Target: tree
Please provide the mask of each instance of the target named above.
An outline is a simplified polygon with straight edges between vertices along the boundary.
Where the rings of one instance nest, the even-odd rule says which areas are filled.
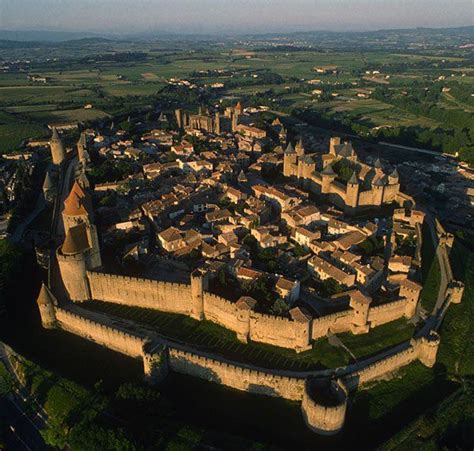
[[[132,451],[136,449],[135,445],[126,437],[122,429],[117,429],[117,430],[106,428],[96,424],[90,423],[82,423],[73,427],[70,433],[68,444],[71,450],[84,451],[82,450],[95,451],[109,450],[126,451]]]
[[[284,299],[278,298],[274,303],[270,309],[271,312],[276,315],[282,315],[288,312],[289,308],[288,304]]]

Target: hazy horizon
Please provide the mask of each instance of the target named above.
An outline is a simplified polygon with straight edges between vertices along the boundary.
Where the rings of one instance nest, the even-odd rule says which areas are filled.
[[[74,32],[112,34],[131,34],[153,32],[228,34],[309,31],[364,31],[420,27],[433,28],[459,27],[473,25],[474,6],[471,0],[451,0],[448,6],[444,0],[292,0],[92,0],[0,0],[0,29],[20,31]]]

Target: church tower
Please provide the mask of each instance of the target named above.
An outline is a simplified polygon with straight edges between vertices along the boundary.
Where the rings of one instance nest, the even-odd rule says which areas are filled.
[[[64,147],[62,142],[55,127],[53,127],[52,132],[52,137],[50,141],[50,147],[53,164],[60,165],[64,160],[66,155]]]

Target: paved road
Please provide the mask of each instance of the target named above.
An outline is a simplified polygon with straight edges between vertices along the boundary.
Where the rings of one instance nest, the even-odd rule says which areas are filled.
[[[29,415],[26,414],[22,405],[13,397],[4,397],[0,399],[0,423],[6,429],[5,438],[7,450],[29,450],[40,451],[48,449],[40,434],[39,429]]]
[[[16,383],[16,388],[10,395],[0,398],[0,422],[7,426],[7,449],[47,450],[47,448],[39,432],[47,427],[47,416],[45,411],[35,398],[31,396],[27,390],[22,386],[14,368],[11,364],[9,356],[13,353],[10,348],[0,341],[0,360],[5,366],[12,376]]]

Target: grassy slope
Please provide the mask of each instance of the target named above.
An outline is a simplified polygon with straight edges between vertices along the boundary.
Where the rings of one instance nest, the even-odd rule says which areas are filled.
[[[385,445],[384,449],[438,449],[443,446],[453,449],[471,449],[474,445],[474,388],[472,382],[474,373],[474,255],[456,239],[451,258],[455,277],[465,282],[465,293],[461,304],[450,306],[441,328],[441,343],[434,371],[420,367],[420,364],[411,365],[406,369],[409,377],[400,382],[397,380],[381,383],[366,393],[376,416],[381,416],[380,412],[387,414],[394,408],[389,400],[398,397],[400,404],[411,397],[406,395],[411,391],[421,389],[429,383],[431,400],[412,396],[411,403],[407,404],[405,412],[410,412],[414,408],[424,407],[418,411],[421,416],[413,418],[413,423],[389,440]],[[441,390],[445,396],[457,386],[456,394],[442,402],[443,397],[438,396]],[[356,406],[360,399],[357,394],[355,400]],[[445,386],[449,390],[443,391]]]

